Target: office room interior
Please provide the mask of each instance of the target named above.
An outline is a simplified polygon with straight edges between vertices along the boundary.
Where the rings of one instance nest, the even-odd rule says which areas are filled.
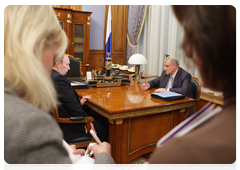
[[[191,59],[188,59],[181,48],[181,44],[183,37],[183,29],[176,19],[172,10],[171,6],[166,5],[83,5],[79,6],[69,5],[66,6],[62,5],[52,5],[57,8],[64,8],[72,10],[90,12],[87,23],[90,28],[89,35],[89,50],[88,54],[81,58],[83,67],[87,65],[87,67],[83,68],[83,75],[87,76],[87,72],[92,71],[98,73],[107,68],[106,63],[106,44],[108,36],[107,33],[108,26],[109,8],[111,12],[111,18],[112,50],[110,55],[113,71],[119,71],[123,74],[131,75],[135,76],[134,71],[128,71],[131,69],[135,70],[135,65],[128,62],[132,55],[140,54],[147,60],[147,64],[140,64],[140,68],[139,72],[142,72],[145,77],[160,76],[164,68],[164,58],[167,56],[172,56],[177,58],[179,62],[179,66],[188,72],[197,79],[199,78],[199,74]],[[207,102],[212,102],[217,106],[223,107],[223,99],[222,92],[217,91],[213,91],[200,86],[200,90],[198,100],[195,104],[195,111],[200,110]],[[139,95],[141,92],[140,84],[143,84],[146,79],[141,79],[136,88],[128,87],[127,94],[123,95],[123,89],[120,94],[107,91],[101,93],[109,93],[108,97],[117,96],[115,97],[123,96],[123,101],[125,97],[131,102],[133,102],[134,107],[139,106],[147,99],[151,99],[149,94],[143,97]],[[129,154],[130,159],[124,158],[119,158],[119,162],[126,163],[138,156],[133,156],[135,151],[145,145],[150,145],[154,146],[153,141],[149,142],[132,149],[133,154],[131,156],[131,145],[125,145],[130,148],[126,154]],[[111,116],[109,116],[107,121],[116,124],[124,124],[119,120],[113,120]],[[130,103],[124,103],[121,109],[133,109],[127,106]],[[105,99],[102,97],[100,104],[104,105]],[[115,110],[109,107],[109,110],[113,113]],[[171,125],[172,128],[180,122]],[[149,151],[142,151],[142,154],[144,154]],[[56,15],[62,12],[56,11]],[[92,93],[99,93],[96,91],[89,94],[91,96]],[[130,91],[134,91],[130,95]],[[131,129],[135,129],[133,125]],[[127,69],[122,68],[127,66]],[[87,93],[80,94],[80,96]],[[73,51],[71,55],[74,55]]]
[[[127,70],[135,66],[128,63],[129,58],[134,54],[141,54],[147,59],[147,64],[140,65],[140,70],[147,74],[158,76],[160,76],[164,68],[163,59],[168,55],[176,57],[179,62],[179,66],[189,72],[194,77],[199,78],[199,74],[198,71],[191,60],[186,58],[184,53],[181,49],[181,43],[183,36],[183,29],[177,21],[173,13],[170,5],[111,5],[112,27],[112,65],[117,64],[119,68],[124,65],[128,65]],[[83,64],[89,64],[88,70],[94,70],[99,69],[105,66],[105,52],[106,34],[109,5],[51,5],[55,8],[61,8],[79,11],[86,11],[91,12],[90,17],[90,22],[89,43],[88,62]],[[202,86],[201,90],[206,98],[212,98],[221,104],[222,93],[218,91],[213,91]],[[138,22],[134,21],[138,16]],[[72,51],[70,55],[75,55]],[[86,69],[82,68],[86,72]]]
[[[63,145],[66,149],[72,163],[82,164],[86,163],[92,164],[95,160],[101,164],[102,159],[91,156],[93,152],[79,155],[92,158],[82,159],[71,151],[78,149],[91,150],[96,144],[108,143],[111,147],[111,151],[107,158],[112,159],[106,164],[148,164],[156,159],[156,150],[164,145],[167,140],[185,135],[218,116],[224,108],[224,92],[202,86],[202,77],[192,58],[185,53],[182,44],[185,34],[184,29],[176,15],[173,6],[169,5],[51,5],[62,29],[66,34],[68,42],[61,64],[67,61],[69,66],[63,74],[57,68],[55,60],[52,70],[51,75],[59,103],[52,108],[51,115],[63,131]],[[81,107],[88,116],[84,117],[62,116],[60,105],[65,103],[61,100],[53,74],[53,71],[64,76],[70,85],[72,91]],[[64,130],[66,124],[76,125],[80,123],[84,128],[84,133],[89,134],[86,138],[79,138],[74,139],[66,138]],[[97,132],[99,127],[92,123],[98,121],[107,132],[107,139]],[[144,168],[159,168],[150,165]],[[215,166],[219,169],[224,167]],[[17,167],[7,167],[12,169]]]

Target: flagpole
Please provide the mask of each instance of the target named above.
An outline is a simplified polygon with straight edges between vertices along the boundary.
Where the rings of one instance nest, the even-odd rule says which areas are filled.
[[[107,21],[106,37],[105,48],[105,61],[106,63],[106,58],[108,57],[112,58],[112,24],[111,9],[111,5],[109,5],[109,7]]]

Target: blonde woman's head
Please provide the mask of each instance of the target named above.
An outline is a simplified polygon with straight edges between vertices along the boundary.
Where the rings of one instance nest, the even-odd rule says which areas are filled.
[[[4,78],[12,84],[12,87],[4,90],[10,90],[15,89],[21,97],[36,106],[47,112],[51,110],[52,105],[56,105],[56,93],[52,82],[50,76],[51,69],[53,65],[53,61],[57,58],[61,59],[67,47],[67,38],[65,33],[61,28],[58,20],[55,15],[53,8],[50,6],[17,6],[9,6],[5,8],[4,15]]]

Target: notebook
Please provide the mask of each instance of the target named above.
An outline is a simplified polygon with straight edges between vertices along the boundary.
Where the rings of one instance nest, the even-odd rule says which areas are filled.
[[[153,93],[152,92],[151,97],[165,101],[171,101],[183,99],[185,98],[185,96],[181,94],[169,91],[165,91],[167,92],[157,93]]]
[[[92,157],[77,155],[73,154],[73,149],[69,146],[65,140],[62,140],[63,144],[63,145],[67,151],[70,158],[72,162],[72,169],[75,170],[79,169],[84,170],[92,170],[95,160],[96,159],[90,158]]]

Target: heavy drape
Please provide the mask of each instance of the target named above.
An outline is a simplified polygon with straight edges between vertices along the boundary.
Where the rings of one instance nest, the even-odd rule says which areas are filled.
[[[135,54],[138,40],[143,26],[146,13],[147,9],[147,5],[129,5],[128,10],[128,17],[127,34],[127,42],[128,40],[127,47],[127,63],[130,57],[134,54]],[[130,64],[129,66],[131,66]]]

